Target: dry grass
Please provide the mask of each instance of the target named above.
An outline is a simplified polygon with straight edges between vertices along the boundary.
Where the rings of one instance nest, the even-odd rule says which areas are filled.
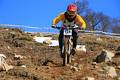
[[[7,57],[8,62],[12,62],[10,63],[15,66],[15,68],[6,72],[4,71],[0,72],[0,80],[79,80],[83,77],[88,76],[94,77],[97,80],[116,80],[116,78],[111,78],[107,76],[101,76],[101,73],[96,70],[98,69],[93,69],[93,67],[91,64],[95,56],[103,49],[105,49],[115,51],[120,44],[120,39],[112,38],[104,36],[99,36],[100,39],[96,39],[98,38],[98,36],[92,35],[81,34],[79,38],[78,44],[85,44],[87,48],[87,53],[79,52],[74,56],[74,60],[75,59],[70,65],[74,65],[76,63],[80,64],[83,67],[77,72],[76,72],[70,69],[70,67],[68,66],[63,67],[62,64],[62,59],[60,58],[59,51],[58,47],[49,47],[45,44],[41,44],[34,41],[33,38],[36,34],[26,33],[18,29],[12,29],[4,28],[0,28],[0,53],[5,54]],[[26,58],[18,60],[15,60],[13,54],[15,53],[21,55],[26,57]],[[114,59],[114,63],[116,64],[110,64],[113,65],[120,65],[119,60],[120,60],[119,57],[115,57]],[[54,38],[52,39],[58,39],[58,35],[56,35],[46,34],[45,36],[51,36]],[[103,64],[99,64],[100,67],[108,64],[104,63],[104,65]],[[37,33],[37,35],[42,36],[43,36],[45,35],[43,34]],[[26,68],[19,67],[22,65],[26,65]],[[120,70],[116,68],[117,69],[117,73],[120,74]]]

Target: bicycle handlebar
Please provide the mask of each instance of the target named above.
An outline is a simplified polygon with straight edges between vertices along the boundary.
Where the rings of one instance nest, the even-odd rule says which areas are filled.
[[[64,27],[57,26],[54,28],[59,29],[63,29],[61,28],[66,29],[82,29],[78,26],[69,27],[65,27],[63,26]]]

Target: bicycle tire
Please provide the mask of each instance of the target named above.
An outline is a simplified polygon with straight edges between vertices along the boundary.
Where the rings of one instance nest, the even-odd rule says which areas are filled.
[[[68,62],[68,38],[65,37],[64,40],[64,52],[63,56],[64,54],[63,61],[63,66],[66,66]]]
[[[72,44],[71,42],[73,41],[69,40],[68,41],[68,52],[67,57],[68,55],[67,59],[68,57],[68,64],[71,63],[71,59],[72,55],[71,57]]]

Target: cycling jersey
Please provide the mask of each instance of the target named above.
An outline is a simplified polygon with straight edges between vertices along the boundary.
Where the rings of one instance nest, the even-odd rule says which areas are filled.
[[[75,24],[76,24],[85,29],[86,27],[86,23],[85,22],[80,15],[77,14],[74,19],[75,20],[69,21],[67,18],[66,20],[65,13],[61,13],[61,14],[57,16],[57,17],[53,19],[52,24],[52,25],[56,25],[59,21],[62,21],[62,25],[65,26],[71,26]]]

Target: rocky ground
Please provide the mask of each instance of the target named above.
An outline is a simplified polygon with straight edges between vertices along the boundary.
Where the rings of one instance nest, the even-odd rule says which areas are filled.
[[[6,71],[7,70],[1,70],[0,73],[0,80],[120,80],[120,54],[118,49],[120,46],[120,38],[115,38],[104,36],[89,35],[85,34],[80,34],[78,44],[82,44],[86,45],[87,51],[86,53],[81,51],[77,51],[77,52],[73,58],[72,61],[72,63],[66,66],[62,66],[62,59],[59,54],[59,50],[58,47],[50,47],[46,45],[48,44],[43,44],[35,42],[33,38],[36,35],[43,36],[46,34],[39,34],[41,33],[36,34],[30,33],[25,33],[22,31],[18,29],[12,29],[4,28],[0,28],[0,54],[4,54],[6,57],[6,62],[9,66],[10,65],[14,66],[14,68]],[[97,63],[98,62],[94,62],[96,58],[96,57],[103,49],[111,51],[115,54],[111,61],[104,61]],[[54,39],[57,38],[57,35],[49,35],[51,34],[45,36],[53,36]],[[23,57],[15,58],[15,55],[19,55]],[[110,74],[108,73],[111,72]]]

